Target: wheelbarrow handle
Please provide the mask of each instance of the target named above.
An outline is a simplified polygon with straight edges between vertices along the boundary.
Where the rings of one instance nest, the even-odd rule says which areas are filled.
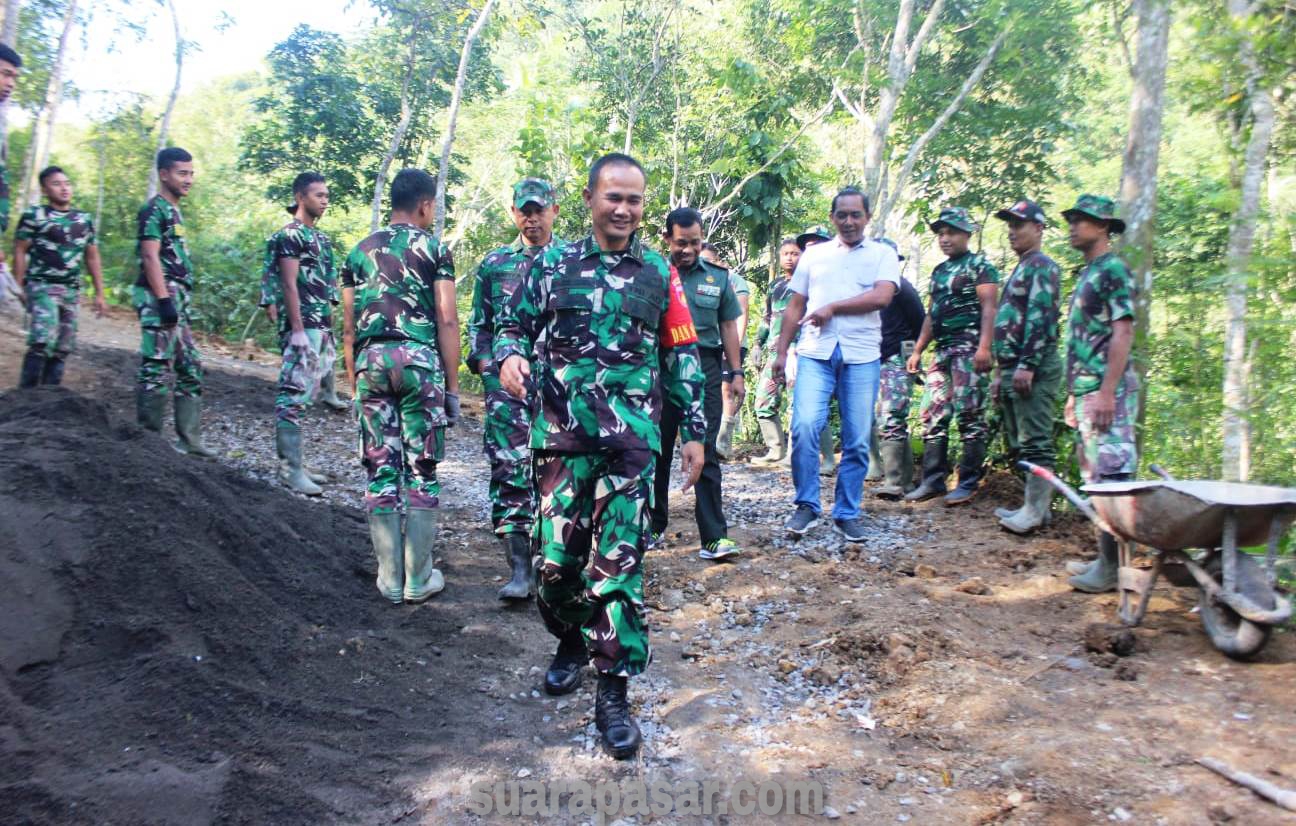
[[[1057,477],[1053,472],[1048,469],[1025,460],[1021,460],[1017,463],[1020,468],[1048,482],[1083,513],[1087,517],[1102,530],[1114,536],[1118,535],[1107,522],[1093,507],[1089,500],[1082,496],[1077,491]]]
[[[1165,481],[1175,481],[1175,477],[1161,466],[1155,463],[1153,463],[1148,466],[1150,471]]]

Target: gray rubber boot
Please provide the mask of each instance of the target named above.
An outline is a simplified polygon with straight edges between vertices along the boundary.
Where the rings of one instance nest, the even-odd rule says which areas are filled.
[[[870,482],[882,481],[885,477],[885,464],[881,456],[880,439],[875,421],[870,435],[868,459],[869,463],[865,481]]]
[[[437,543],[437,511],[433,509],[409,508],[406,517],[404,540],[404,559],[405,581],[403,596],[406,602],[416,604],[424,602],[444,588],[443,574],[435,566],[435,550]]]
[[[834,436],[830,425],[826,424],[820,435],[820,443],[821,463],[819,471],[821,476],[829,476],[833,474],[836,466]]]
[[[382,596],[390,602],[397,605],[402,604],[405,577],[404,572],[403,545],[401,526],[401,517],[399,513],[368,513],[367,520],[371,539],[378,565],[376,584]]]
[[[752,459],[752,464],[765,466],[774,465],[783,459],[785,448],[782,429],[777,419],[767,418],[757,419],[763,441],[767,448],[766,454]]]
[[[202,437],[201,420],[202,402],[201,397],[189,397],[176,395],[174,399],[175,426],[178,437],[175,447],[179,452],[204,458],[215,458],[218,454],[204,445]]]
[[[322,488],[315,484],[303,470],[302,453],[302,431],[294,425],[279,423],[275,430],[276,448],[280,461],[277,476],[281,482],[294,491],[310,496],[322,495]]]
[[[1088,593],[1101,593],[1115,590],[1117,585],[1119,559],[1116,539],[1109,534],[1101,533],[1099,540],[1100,552],[1098,558],[1085,573],[1070,577],[1068,582],[1074,589]]]
[[[1054,493],[1053,487],[1044,479],[1032,474],[1026,478],[1025,497],[1023,506],[1014,517],[1001,519],[998,524],[1016,534],[1023,535],[1028,534],[1045,524],[1048,518]]]
[[[350,405],[337,396],[335,373],[331,368],[322,377],[320,383],[320,403],[335,411],[341,412],[349,409]]]
[[[972,500],[976,495],[979,485],[985,474],[985,461],[987,453],[987,444],[980,440],[964,440],[958,472],[959,481],[955,489],[945,496],[944,504],[948,506],[964,504]]]
[[[733,459],[732,439],[739,420],[735,417],[723,416],[717,436],[716,450],[719,457],[727,461]]]
[[[922,464],[923,476],[919,486],[905,495],[904,499],[911,502],[924,501],[943,494],[947,491],[946,480],[948,473],[948,439],[925,441]]]
[[[150,392],[137,389],[137,420],[138,424],[148,430],[160,433],[163,426],[163,420],[167,402],[167,394]]]
[[[31,388],[40,384],[45,367],[46,359],[43,355],[33,350],[28,350],[23,359],[18,388]]]
[[[888,440],[880,443],[880,453],[885,482],[876,490],[875,495],[880,498],[892,501],[899,500],[906,492],[907,484],[905,478],[906,470],[911,481],[912,477],[913,460],[911,448],[907,440]]]
[[[329,481],[328,475],[322,472],[313,469],[306,465],[303,460],[302,469],[307,478],[317,485],[321,485]]]
[[[522,532],[513,532],[501,537],[501,543],[504,547],[506,558],[510,566],[511,578],[497,593],[500,600],[526,601],[531,595],[531,557],[529,536]]]

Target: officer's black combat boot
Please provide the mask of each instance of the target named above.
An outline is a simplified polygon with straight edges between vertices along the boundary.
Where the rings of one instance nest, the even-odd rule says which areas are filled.
[[[45,385],[60,385],[62,381],[65,367],[65,362],[63,358],[55,356],[46,360],[42,375],[41,383]]]
[[[946,477],[948,473],[948,439],[943,439],[925,441],[922,465],[922,479],[919,486],[904,496],[905,501],[916,502],[933,498],[946,492]]]
[[[526,601],[530,596],[532,570],[531,565],[530,542],[528,535],[523,532],[512,532],[501,538],[511,570],[511,580],[500,589],[498,595],[501,600]]]
[[[945,497],[944,502],[947,506],[967,503],[975,497],[981,480],[984,475],[984,469],[987,446],[983,440],[969,440],[964,442],[959,467],[959,481],[957,487]]]
[[[21,368],[19,387],[24,388],[36,387],[40,382],[44,371],[46,359],[43,355],[34,350],[28,350],[24,357]]]
[[[628,679],[624,677],[600,674],[596,698],[595,722],[601,737],[603,748],[617,760],[631,759],[638,752],[642,739],[640,731],[631,713],[628,697]]]
[[[572,628],[560,641],[556,653],[544,678],[544,687],[547,694],[558,696],[570,693],[578,687],[581,681],[581,671],[588,661],[588,652],[579,628]]]

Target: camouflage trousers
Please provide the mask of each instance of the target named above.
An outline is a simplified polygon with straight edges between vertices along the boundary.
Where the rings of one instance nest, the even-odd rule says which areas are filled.
[[[1127,371],[1116,390],[1113,422],[1106,431],[1099,431],[1092,425],[1087,407],[1097,398],[1097,392],[1076,397],[1074,412],[1079,427],[1076,434],[1077,454],[1082,477],[1089,483],[1124,477],[1132,478],[1136,472],[1138,463],[1136,433],[1139,385],[1137,376],[1132,369]]]
[[[646,537],[656,454],[647,449],[604,453],[570,453],[536,451],[534,463],[539,504],[536,531],[541,559],[537,605],[549,632],[560,638],[573,628],[579,628],[598,672],[629,677],[643,672],[651,656],[643,600],[642,556]]]
[[[375,342],[360,350],[356,357],[356,396],[359,414],[361,460],[368,477],[365,499],[366,510],[373,513],[398,513],[403,500],[409,508],[434,508],[438,506],[440,487],[436,472],[437,463],[443,458],[446,425],[444,388],[433,378],[438,375],[439,354],[434,347],[406,341]]]
[[[973,364],[973,352],[969,350],[938,350],[927,371],[921,411],[921,417],[924,427],[924,440],[932,441],[948,439],[951,421],[957,418],[961,438],[965,442],[986,440],[988,431],[984,411],[990,377],[988,373],[976,373]]]
[[[133,302],[139,316],[141,327],[140,365],[137,380],[140,391],[154,393],[166,392],[167,387],[167,372],[173,370],[175,374],[175,396],[198,398],[202,392],[202,362],[190,325],[190,294],[187,288],[168,282],[168,288],[179,317],[178,323],[173,327],[163,327],[159,315],[157,301],[148,288],[136,286],[133,290]]]
[[[534,522],[535,497],[530,444],[530,410],[527,402],[516,398],[501,387],[497,369],[492,368],[482,373],[485,393],[484,449],[491,467],[489,487],[492,526],[496,534],[503,536],[513,532],[530,533]]]
[[[75,349],[79,298],[79,289],[75,286],[48,283],[28,280],[25,285],[28,312],[30,316],[27,344],[28,348],[47,358],[65,358]]]
[[[289,344],[289,334],[281,334],[282,363],[278,381],[276,400],[276,422],[300,426],[300,421],[307,405],[315,399],[320,385],[321,378],[333,370],[336,357],[334,337],[331,330],[322,328],[309,328],[304,330],[310,342],[309,347],[295,348]]]
[[[765,350],[763,356],[764,362],[759,375],[755,399],[755,416],[759,419],[779,419],[781,411],[785,387],[785,382],[774,380],[772,372],[772,365],[776,357],[776,350],[770,348]]]
[[[885,441],[897,441],[909,439],[908,423],[914,379],[906,370],[904,358],[898,353],[881,363],[878,402],[878,437]]]

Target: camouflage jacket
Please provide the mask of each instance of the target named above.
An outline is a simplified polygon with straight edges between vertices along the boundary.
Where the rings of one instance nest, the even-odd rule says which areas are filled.
[[[325,233],[295,219],[267,239],[263,268],[261,306],[272,304],[277,306],[280,332],[289,330],[289,321],[283,305],[283,294],[279,259],[291,258],[298,260],[297,288],[301,318],[304,329],[330,329],[332,324],[332,308],[339,300],[336,263],[331,242]]]
[[[28,254],[27,280],[79,287],[82,264],[86,248],[97,243],[95,228],[90,214],[77,210],[57,210],[47,205],[31,206],[23,212],[15,231],[15,238],[32,242]]]
[[[531,262],[550,248],[566,246],[566,242],[553,235],[547,245],[536,247],[525,245],[521,236],[512,244],[495,249],[485,257],[477,269],[474,279],[474,288],[469,320],[467,326],[468,350],[467,365],[472,372],[477,373],[479,360],[491,360],[497,312],[513,294],[522,281]]]
[[[160,242],[159,256],[164,280],[168,283],[174,283],[186,288],[193,288],[194,272],[187,245],[182,214],[177,207],[159,195],[149,200],[139,211],[137,218],[137,233],[136,256],[140,263],[136,286],[149,287],[144,270],[140,241],[155,240]]]
[[[770,284],[765,299],[764,313],[756,337],[757,345],[774,349],[780,337],[783,323],[783,313],[790,301],[792,294],[790,287],[790,276],[781,276]]]
[[[1037,370],[1048,353],[1057,348],[1060,295],[1060,269],[1052,259],[1037,249],[1019,261],[1003,288],[996,317],[992,348],[997,363],[1004,369]]]
[[[347,256],[341,272],[342,286],[355,289],[355,348],[357,352],[369,343],[381,341],[411,341],[438,348],[436,316],[435,281],[454,280],[453,260],[448,248],[429,232],[409,224],[394,224],[381,229],[360,241]]]
[[[1078,396],[1099,390],[1106,372],[1113,322],[1134,316],[1136,289],[1132,272],[1124,261],[1112,251],[1093,259],[1080,270],[1070,304],[1067,344],[1067,380],[1072,394]]]
[[[957,258],[948,259],[934,268],[931,279],[929,312],[935,344],[939,350],[956,349],[974,349],[979,345],[981,309],[975,288],[981,285],[999,283],[999,272],[981,253],[968,252]]]
[[[661,255],[641,245],[636,236],[625,252],[603,253],[591,236],[563,247],[552,247],[534,261],[524,282],[498,314],[494,352],[497,362],[514,355],[530,359],[539,409],[533,413],[531,446],[536,449],[585,452],[649,449],[660,453],[660,422],[663,392],[684,412],[681,428],[685,441],[700,441],[706,436],[702,397],[704,375],[695,343],[696,337],[678,276]]]
[[[721,323],[738,319],[741,311],[728,269],[699,258],[690,269],[679,274],[687,299],[688,305],[697,335],[699,347],[712,348],[722,348]]]

